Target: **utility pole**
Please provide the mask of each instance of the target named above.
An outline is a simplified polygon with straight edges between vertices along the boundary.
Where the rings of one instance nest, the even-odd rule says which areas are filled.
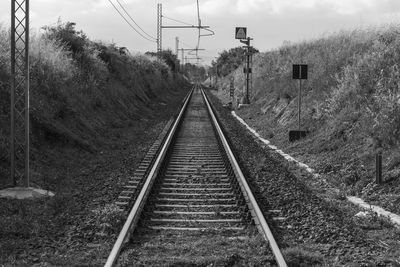
[[[55,196],[51,192],[30,187],[30,147],[29,98],[29,88],[30,90],[29,78],[29,0],[11,0],[11,76],[10,109],[11,120],[10,139],[10,157],[11,177],[14,187],[8,189],[0,190],[0,198],[9,198],[24,199],[45,196]]]
[[[184,51],[186,50],[182,49],[181,48],[181,53],[182,65],[184,66],[185,65],[184,60]]]
[[[158,2],[157,7],[157,50],[158,54],[161,54],[162,48],[162,29],[198,29],[200,33],[201,28],[212,33],[211,34],[203,35],[198,35],[201,36],[207,36],[214,35],[213,31],[209,29],[211,27],[209,26],[205,26],[201,25],[201,21],[199,18],[199,25],[189,25],[183,26],[179,25],[179,26],[174,25],[168,26],[163,26],[162,23],[162,16],[163,18],[162,11],[162,4]],[[199,51],[198,47],[195,49],[198,49]]]
[[[175,53],[178,58],[179,44],[179,37],[176,37],[176,42]]]
[[[163,4],[159,3],[157,5],[157,52],[158,60],[161,61],[162,43],[162,5]]]
[[[29,153],[30,149],[29,134],[29,44],[29,0],[12,0],[11,3],[11,137],[11,176],[13,180],[14,186],[20,186],[29,187],[30,182],[29,163]]]
[[[218,77],[219,73],[218,69],[218,65],[216,65],[216,84],[215,85],[218,91]]]

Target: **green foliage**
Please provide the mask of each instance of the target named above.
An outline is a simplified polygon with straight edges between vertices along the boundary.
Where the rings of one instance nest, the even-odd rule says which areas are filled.
[[[82,31],[78,31],[75,29],[76,23],[70,22],[63,23],[59,20],[56,26],[46,26],[42,28],[46,31],[46,36],[48,39],[60,41],[65,47],[75,55],[82,53],[85,49],[85,47],[88,42],[89,41],[87,37]]]
[[[89,40],[84,32],[75,30],[76,23],[70,22],[62,23],[60,20],[57,25],[52,27],[48,26],[44,27],[45,33],[44,35],[45,39],[61,44],[63,49],[71,53],[72,57],[76,62],[79,69],[78,76],[78,81],[87,88],[95,86],[99,86],[104,83],[108,75],[105,63],[99,56],[100,52],[98,49],[99,45],[96,43]]]
[[[195,65],[190,63],[186,63],[183,67],[182,72],[185,76],[192,80],[197,80],[204,81],[206,78],[206,69],[202,66]]]
[[[39,87],[51,84],[57,81],[61,83],[64,83],[74,78],[78,71],[69,52],[66,51],[63,45],[56,40],[50,39],[46,36],[34,36],[31,38],[30,57],[30,73],[36,84]]]
[[[235,47],[237,48],[233,48],[228,51],[224,50],[219,56],[216,61],[212,61],[212,66],[210,70],[211,73],[216,74],[219,76],[225,76],[227,75],[238,68],[246,59],[246,55],[247,49],[246,49],[242,47]],[[252,47],[250,49],[250,54],[253,55],[260,52],[258,50]]]
[[[161,56],[162,60],[166,63],[171,70],[171,71],[176,72],[179,70],[179,61],[177,57],[177,55],[173,54],[171,50],[165,50],[161,51]],[[156,57],[158,57],[158,53],[150,52],[146,52],[145,54],[149,56]]]
[[[359,112],[360,129],[374,141],[374,145],[376,149],[398,145],[400,141],[400,98],[399,81],[400,75],[398,63],[400,59],[400,39],[394,33],[398,30],[395,28],[386,29],[388,30],[375,32],[371,37],[369,49],[363,54],[356,57],[353,64],[344,66],[342,72],[338,74],[337,83],[326,102],[327,106],[326,113],[331,117],[340,112],[347,109],[347,112]]]

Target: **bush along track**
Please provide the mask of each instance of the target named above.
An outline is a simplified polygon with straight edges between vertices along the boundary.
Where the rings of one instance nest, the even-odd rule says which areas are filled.
[[[400,236],[400,231],[387,221],[376,216],[371,216],[366,220],[360,220],[354,216],[356,210],[351,206],[341,204],[340,200],[324,199],[320,197],[309,188],[302,181],[307,174],[303,172],[290,172],[284,159],[275,153],[271,153],[259,144],[254,139],[240,123],[233,118],[229,110],[222,107],[218,99],[211,94],[209,94],[237,157],[264,213],[270,218],[271,224],[275,226],[276,235],[284,252],[288,264],[295,266],[301,265],[306,266],[316,265],[325,266],[341,265],[352,266],[380,266],[400,264],[400,245],[397,240]]]

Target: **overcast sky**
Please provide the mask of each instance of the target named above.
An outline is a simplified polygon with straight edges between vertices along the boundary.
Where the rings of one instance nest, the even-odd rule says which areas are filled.
[[[314,38],[344,29],[351,29],[386,23],[400,23],[400,0],[200,0],[200,15],[203,25],[209,25],[215,32],[215,36],[202,38],[200,48],[207,49],[200,53],[207,65],[220,52],[240,45],[239,41],[234,39],[234,27],[239,26],[248,27],[248,35],[254,38],[254,46],[260,50],[264,51],[278,47],[286,40],[294,42]],[[118,14],[108,0],[30,0],[31,10],[31,27],[36,30],[45,25],[55,24],[60,17],[62,21],[71,21],[77,23],[77,29],[81,29],[92,39],[115,43],[119,46],[124,46],[133,52],[156,51],[156,44],[143,39],[128,26]],[[149,35],[156,36],[156,23],[157,3],[163,3],[163,14],[168,17],[193,24],[197,24],[196,0],[119,0],[134,19]],[[184,48],[193,48],[197,42],[197,30],[187,29],[163,29],[163,48],[170,48],[175,51],[175,37],[178,36],[185,44]],[[4,25],[10,25],[10,10],[11,0],[0,0],[0,22]],[[164,25],[177,25],[177,23],[164,19]],[[117,6],[116,0],[110,0]]]

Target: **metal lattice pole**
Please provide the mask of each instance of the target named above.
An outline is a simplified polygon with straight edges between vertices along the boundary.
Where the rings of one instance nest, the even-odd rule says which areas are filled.
[[[159,60],[161,60],[162,44],[162,4],[160,3],[158,4],[157,5],[157,53]]]
[[[15,186],[22,186],[29,187],[29,98],[29,0],[12,0],[11,3],[11,137],[11,175]]]

